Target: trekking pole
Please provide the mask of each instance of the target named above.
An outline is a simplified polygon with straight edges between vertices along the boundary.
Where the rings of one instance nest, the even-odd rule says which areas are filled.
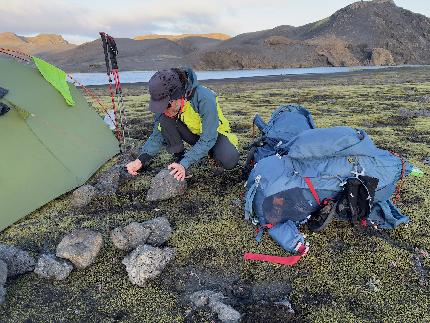
[[[119,120],[122,136],[124,146],[126,146],[126,140],[125,131],[127,131],[127,135],[129,136],[125,106],[123,96],[122,89],[120,81],[118,64],[117,59],[118,49],[115,41],[113,37],[109,35],[105,34],[106,36],[107,48],[109,53],[109,57],[111,64],[111,74],[113,75],[115,84],[115,92],[117,101],[119,116]]]
[[[120,107],[119,111],[120,113],[120,121],[122,126],[122,130],[124,141],[124,145],[126,145],[126,138],[125,133],[127,133],[127,135],[130,139],[130,136],[127,119],[126,111],[123,96],[122,89],[120,81],[118,69],[114,72],[114,76],[116,84],[116,91],[118,99],[118,104]]]
[[[112,37],[101,31],[100,34],[104,51],[105,59],[106,66],[109,84],[109,90],[111,97],[112,104],[114,112],[115,128],[116,136],[120,144],[120,151],[123,152],[122,141],[123,140],[118,119],[117,110],[117,106],[115,102],[115,96],[113,92],[112,81],[112,76],[111,78],[113,67],[117,67],[116,52],[117,54],[116,45]],[[110,67],[112,63],[112,68]]]

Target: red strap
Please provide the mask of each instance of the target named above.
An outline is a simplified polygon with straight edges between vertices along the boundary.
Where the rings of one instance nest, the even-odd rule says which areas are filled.
[[[301,256],[292,256],[284,257],[268,255],[263,254],[249,253],[249,252],[244,254],[244,260],[251,260],[267,262],[284,265],[292,266],[295,264],[300,260]]]
[[[318,204],[319,205],[321,205],[321,203],[318,195],[309,177],[304,177],[305,181],[309,188],[314,198]]]
[[[397,204],[399,201],[401,197],[400,190],[401,192],[402,183],[403,185],[405,175],[406,167],[404,159],[398,154],[390,151],[390,153],[397,157],[401,160],[402,166],[401,176],[396,186],[395,192],[393,193],[394,197],[392,199],[393,204]]]

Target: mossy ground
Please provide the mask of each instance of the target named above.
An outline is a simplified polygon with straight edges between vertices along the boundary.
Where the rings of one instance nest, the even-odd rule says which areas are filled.
[[[293,267],[241,261],[244,251],[286,255],[284,251],[267,236],[259,245],[254,240],[254,228],[243,220],[243,184],[239,168],[214,177],[212,165],[206,161],[193,168],[188,190],[184,195],[165,202],[145,202],[145,196],[151,177],[170,160],[166,153],[157,158],[149,171],[122,185],[114,198],[97,198],[84,210],[70,209],[70,193],[60,197],[0,233],[0,241],[22,247],[34,253],[53,252],[63,235],[77,228],[89,228],[100,231],[104,235],[105,244],[95,264],[84,270],[75,270],[65,282],[54,282],[41,279],[32,273],[7,281],[7,302],[0,309],[0,321],[8,322],[87,321],[95,322],[128,321],[152,322],[211,321],[215,316],[204,310],[192,312],[183,298],[184,294],[197,288],[213,288],[235,295],[241,290],[262,287],[261,300],[237,298],[234,304],[248,322],[289,320],[312,322],[430,322],[429,258],[420,257],[421,266],[417,266],[415,248],[430,250],[430,181],[428,175],[423,178],[407,178],[402,188],[401,211],[411,217],[410,224],[386,232],[351,227],[348,223],[334,222],[322,233],[312,233],[303,228],[311,245],[310,254]],[[258,112],[267,120],[275,107],[285,103],[301,103],[311,111],[319,127],[346,125],[366,129],[379,147],[399,153],[429,175],[430,167],[422,162],[430,153],[430,67],[352,73],[327,76],[285,77],[209,82],[205,84],[218,92],[223,110],[240,139],[241,148],[252,141],[251,122],[253,115]],[[115,249],[109,239],[109,231],[116,226],[160,216],[167,216],[175,229],[174,237],[166,244],[176,249],[176,258],[159,278],[140,288],[130,283],[121,260],[126,254]],[[146,109],[148,99],[147,88],[142,85],[128,85],[124,87],[125,102],[129,113],[130,135],[136,144],[142,143],[151,131],[151,115]],[[296,313],[293,317],[283,313],[281,308],[263,302],[263,298],[280,297],[287,292]],[[109,99],[104,88],[95,88],[107,103]],[[371,288],[372,283],[379,291]]]

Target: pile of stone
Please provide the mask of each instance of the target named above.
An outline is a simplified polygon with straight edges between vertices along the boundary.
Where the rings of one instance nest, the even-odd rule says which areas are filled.
[[[72,201],[71,203],[74,208],[81,208],[87,206],[92,200],[96,196],[106,196],[115,194],[118,188],[123,171],[123,167],[120,165],[115,165],[106,171],[101,173],[97,178],[97,181],[95,185],[84,185],[75,190],[72,195]]]
[[[33,271],[40,277],[48,279],[65,280],[70,274],[74,268],[83,269],[94,263],[103,245],[103,239],[101,233],[86,229],[79,229],[65,235],[58,245],[55,254],[41,254],[37,261],[27,252],[16,247],[0,244],[0,304],[4,303],[6,292],[5,285],[7,278]],[[124,258],[122,262],[126,267],[130,281],[139,286],[144,286],[147,280],[157,277],[174,257],[174,249],[166,247],[160,247],[172,236],[172,229],[168,220],[164,216],[140,223],[133,222],[124,227],[119,227],[111,231],[111,238],[114,245],[121,250],[132,252]]]
[[[101,248],[103,242],[101,234],[90,230],[76,230],[64,237],[57,247],[56,255],[48,254],[43,254],[39,256],[37,263],[33,257],[27,252],[16,247],[0,244],[0,305],[4,302],[6,293],[5,284],[7,278],[33,271],[39,276],[43,278],[62,280],[66,279],[70,274],[74,267],[80,268],[86,268],[94,262]]]
[[[91,265],[95,260],[101,249],[103,242],[102,235],[99,233],[91,230],[83,229],[76,230],[65,236],[63,238],[56,248],[56,255],[48,254],[42,254],[39,258],[34,272],[40,277],[50,279],[63,280],[67,278],[75,267],[79,269],[84,269]]]
[[[168,220],[164,217],[159,217],[141,223],[137,222],[133,222],[124,227],[118,227],[111,231],[111,239],[114,245],[119,249],[127,251],[132,250],[130,254],[125,257],[122,262],[126,267],[129,279],[134,284],[143,287],[149,279],[156,278],[174,257],[174,249],[166,247],[162,248],[160,246],[164,244],[172,235],[172,229]]]
[[[78,188],[73,192],[71,204],[73,208],[82,208],[90,204],[93,199],[98,196],[106,196],[115,194],[121,181],[132,176],[125,171],[124,165],[115,165],[98,176],[96,184],[92,185],[84,185]],[[169,169],[163,169],[151,180],[151,185],[147,193],[146,201],[155,201],[164,200],[183,194],[187,186],[186,181],[178,181],[171,175]]]
[[[35,266],[35,262],[34,258],[29,255],[29,253],[13,246],[3,245],[5,244],[0,244],[0,304],[4,303],[6,292],[5,285],[7,278],[19,275],[33,270]]]

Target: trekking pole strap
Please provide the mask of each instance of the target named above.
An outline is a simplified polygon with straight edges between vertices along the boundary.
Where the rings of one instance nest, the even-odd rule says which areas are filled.
[[[110,79],[111,70],[108,51],[108,46],[106,37],[106,33],[102,32],[98,33],[100,34],[105,57],[105,62],[107,70],[107,74],[109,77]]]
[[[302,256],[298,255],[294,256],[280,257],[282,256],[276,256],[264,254],[253,253],[247,252],[246,254],[245,252],[244,257],[243,257],[245,261],[249,261],[249,260],[266,262],[284,265],[292,266],[298,262],[301,258]]]

